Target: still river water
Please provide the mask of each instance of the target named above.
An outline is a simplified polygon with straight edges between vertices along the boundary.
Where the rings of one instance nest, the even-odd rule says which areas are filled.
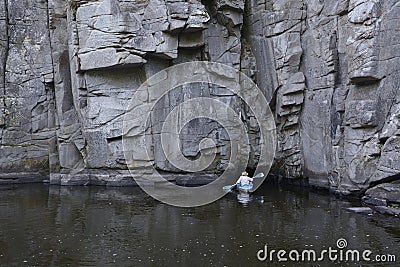
[[[242,266],[272,266],[268,260],[262,262],[257,259],[257,252],[267,244],[269,249],[303,250],[308,249],[320,251],[329,247],[336,248],[336,241],[340,238],[346,239],[348,243],[347,249],[371,250],[374,254],[394,254],[397,258],[397,263],[386,263],[379,266],[400,266],[400,219],[376,214],[372,215],[363,215],[349,212],[345,208],[360,205],[359,200],[340,199],[325,192],[318,192],[297,188],[282,188],[275,185],[264,186],[255,193],[247,204],[242,204],[243,196],[229,194],[218,201],[206,206],[194,208],[177,208],[163,204],[149,197],[138,188],[66,187],[39,185],[0,186],[0,266]],[[364,262],[317,262],[309,263],[277,262],[276,258],[272,265],[281,266],[378,266],[376,262],[368,265]]]

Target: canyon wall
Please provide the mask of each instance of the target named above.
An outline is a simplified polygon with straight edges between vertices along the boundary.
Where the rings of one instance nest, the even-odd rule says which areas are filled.
[[[259,85],[269,92],[276,92],[276,118],[279,135],[277,161],[284,177],[307,177],[311,185],[328,188],[344,194],[361,191],[378,183],[389,182],[399,179],[399,80],[400,54],[397,28],[400,24],[398,13],[400,6],[398,1],[364,1],[360,0],[320,1],[249,1],[247,10],[248,34],[257,63]],[[272,70],[267,70],[265,66],[274,66]]]
[[[34,182],[48,180],[53,184],[74,185],[82,184],[131,185],[134,181],[127,168],[122,146],[123,116],[136,89],[151,76],[168,67],[185,62],[208,61],[223,63],[243,72],[254,80],[269,101],[275,117],[277,132],[277,148],[271,175],[293,181],[306,181],[313,186],[326,188],[341,194],[359,193],[383,183],[389,188],[400,178],[400,3],[396,0],[307,0],[229,0],[101,0],[95,1],[73,0],[0,0],[0,183]],[[255,169],[260,155],[260,131],[252,113],[242,100],[227,90],[206,84],[197,84],[176,89],[161,99],[153,114],[151,130],[153,155],[149,161],[159,171],[173,176],[181,175],[179,169],[170,164],[160,149],[160,127],[174,107],[189,99],[202,96],[212,97],[226,104],[239,114],[248,132],[251,147],[249,169]],[[228,166],[230,150],[229,138],[221,125],[205,118],[189,122],[181,131],[181,151],[186,158],[194,159],[199,156],[199,142],[206,137],[213,139],[218,146],[216,159],[204,172],[219,174]]]

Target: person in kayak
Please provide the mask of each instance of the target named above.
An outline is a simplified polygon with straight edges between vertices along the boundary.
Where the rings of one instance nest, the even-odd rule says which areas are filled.
[[[237,181],[236,184],[242,186],[246,186],[250,185],[253,181],[253,180],[254,179],[249,177],[247,172],[243,172],[242,174]]]

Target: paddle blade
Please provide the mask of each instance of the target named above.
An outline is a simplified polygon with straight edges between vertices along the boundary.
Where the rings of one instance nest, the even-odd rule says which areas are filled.
[[[232,189],[235,185],[226,185],[228,186],[224,186],[223,189],[224,191],[228,191]]]
[[[260,173],[255,176],[252,178],[260,178],[264,177],[264,174],[262,173]]]

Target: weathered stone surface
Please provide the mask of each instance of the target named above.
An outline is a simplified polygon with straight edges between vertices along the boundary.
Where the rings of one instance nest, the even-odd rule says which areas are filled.
[[[351,55],[351,60],[349,60],[349,76],[352,81],[357,83],[371,81],[380,79],[378,68],[379,53],[377,48],[378,44],[379,26],[378,21],[381,13],[382,13],[380,1],[367,1],[351,0],[349,4],[349,12],[348,16],[349,20],[354,26],[351,28],[352,32],[347,41],[348,54]]]
[[[395,216],[398,217],[400,216],[400,209],[398,208],[394,208],[383,206],[375,206],[374,209],[375,210],[380,213],[382,214]]]
[[[371,127],[377,126],[377,118],[376,113],[377,109],[377,105],[376,101],[368,100],[363,100],[359,101],[351,101],[347,102],[347,105],[345,109],[345,116],[346,124],[351,126],[353,128],[360,128]]]
[[[383,200],[387,202],[391,202],[400,203],[400,184],[396,183],[384,183],[372,188],[368,189],[365,194],[365,196],[369,198],[373,198],[379,200]]]
[[[369,189],[365,192],[365,196],[362,197],[363,202],[367,204],[372,205],[372,208],[378,212],[383,214],[395,216],[400,216],[400,183],[383,183]]]
[[[381,150],[377,151],[380,156],[374,175],[370,178],[369,182],[374,182],[374,183],[378,182],[383,181],[387,178],[395,177],[399,175],[400,169],[400,136],[393,136],[387,140]]]
[[[262,71],[264,77],[257,76],[257,81],[267,95],[273,97],[276,90],[276,111],[280,142],[275,170],[280,175],[286,177],[306,177],[312,185],[325,187],[342,194],[357,192],[367,188],[370,183],[378,183],[398,174],[398,152],[395,148],[398,132],[398,111],[399,95],[397,90],[400,77],[394,69],[399,67],[398,49],[393,49],[393,57],[389,57],[390,46],[395,47],[399,45],[399,41],[394,41],[393,36],[399,36],[391,30],[399,21],[397,10],[399,6],[396,1],[344,1],[308,1],[306,6],[302,6],[300,1],[248,1],[248,31],[254,53],[256,57],[258,71]],[[288,171],[287,165],[292,164],[291,156],[300,150],[299,166],[295,172]],[[299,83],[293,86],[289,80],[293,73],[304,73],[304,86]],[[301,125],[299,136],[296,129],[297,123]],[[272,66],[276,71],[270,71],[264,66]],[[303,101],[300,94],[304,94]]]
[[[139,66],[146,62],[142,57],[132,54],[128,52],[118,52],[113,48],[106,48],[99,50],[85,53],[79,55],[80,63],[80,70],[85,71],[97,69],[102,69],[115,67],[119,66],[120,67],[128,67],[133,66],[131,67]]]
[[[0,8],[0,85],[0,146],[0,173],[13,173],[22,172],[20,181],[32,181],[22,173],[31,172],[32,176],[45,175],[48,171],[48,141],[55,136],[55,129],[53,79],[53,73],[50,41],[48,37],[49,29],[47,18],[47,6],[45,1],[0,1]],[[30,12],[22,12],[26,9]]]
[[[397,0],[377,1],[357,0],[311,1],[289,0],[276,1],[266,0],[205,1],[195,0],[146,0],[134,1],[102,0],[92,1],[74,0],[22,1],[0,0],[0,172],[4,182],[33,181],[24,174],[32,172],[32,177],[50,176],[51,182],[61,184],[87,184],[126,185],[131,184],[122,147],[122,127],[123,115],[133,94],[146,79],[172,65],[186,62],[203,60],[224,63],[244,72],[255,81],[271,104],[278,130],[277,151],[273,171],[278,176],[290,179],[307,179],[310,185],[328,188],[339,194],[360,193],[372,186],[397,180],[400,175],[400,73],[400,40],[399,36],[400,6]],[[224,88],[207,84],[181,87],[163,97],[156,106],[151,118],[152,126],[148,131],[152,141],[150,156],[141,150],[136,153],[138,168],[151,165],[162,171],[176,173],[181,171],[168,162],[162,150],[159,135],[168,114],[180,104],[195,97],[207,96],[225,103],[239,114],[248,132],[251,149],[249,168],[256,167],[260,154],[260,130],[254,115],[239,98]],[[210,138],[217,144],[216,158],[206,171],[219,174],[228,166],[231,150],[227,133],[219,124],[209,120],[190,121],[182,130],[180,149],[185,157],[192,159],[213,151],[200,145],[201,139]],[[150,92],[143,97],[154,98],[158,93]]]

